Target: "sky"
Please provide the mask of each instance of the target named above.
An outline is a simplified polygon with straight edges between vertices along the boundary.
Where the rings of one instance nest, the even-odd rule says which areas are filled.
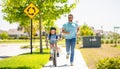
[[[71,11],[71,12],[74,16],[74,22],[78,21],[79,26],[80,25],[83,25],[85,23],[89,25],[89,26],[93,26],[96,29],[102,29],[106,31],[113,31],[113,27],[115,26],[120,27],[120,0],[79,0],[81,1],[77,4],[76,8]],[[17,28],[18,24],[10,24],[4,20],[3,19],[3,13],[1,11],[2,7],[0,5],[0,29],[5,30],[7,30],[13,28]],[[61,18],[56,21],[56,24],[61,28],[63,24],[67,22],[67,17],[61,16]],[[69,4],[75,1],[73,0],[69,0]],[[120,29],[118,29],[119,34],[120,33]],[[1,0],[0,0],[0,4],[1,2]],[[101,28],[102,27],[104,28]]]

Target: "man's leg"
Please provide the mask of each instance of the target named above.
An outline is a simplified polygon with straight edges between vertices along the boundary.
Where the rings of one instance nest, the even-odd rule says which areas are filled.
[[[66,50],[68,56],[70,53],[70,39],[66,39]]]
[[[72,38],[71,41],[71,52],[70,61],[72,66],[74,64],[72,64],[74,60],[74,51],[76,43],[76,38]]]

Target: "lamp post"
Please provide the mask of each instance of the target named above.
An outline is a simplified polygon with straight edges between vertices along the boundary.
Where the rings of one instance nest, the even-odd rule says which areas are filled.
[[[115,30],[120,28],[120,27],[114,27],[114,35],[115,45],[113,46],[117,46],[117,34],[116,36],[117,31],[116,33]]]

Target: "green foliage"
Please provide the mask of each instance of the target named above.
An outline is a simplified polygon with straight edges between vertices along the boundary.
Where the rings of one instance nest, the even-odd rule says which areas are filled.
[[[85,24],[80,27],[80,32],[81,36],[93,36],[94,35],[93,30],[87,25]]]
[[[9,35],[8,37],[8,33],[4,32],[0,34],[0,38],[3,39],[8,39]]]
[[[15,39],[15,37],[8,37],[9,40],[11,40]]]
[[[27,36],[20,36],[19,39],[29,39],[29,37]]]
[[[119,45],[120,44],[120,40],[118,40]]]
[[[113,44],[114,42],[114,40],[110,40],[110,43]]]
[[[109,40],[106,40],[105,43],[108,44],[109,44]]]
[[[100,60],[97,64],[97,69],[120,69],[120,57],[114,57],[112,58],[107,58]]]
[[[43,65],[45,65],[49,60],[49,50],[44,49],[44,52],[46,53],[41,54],[37,51],[32,54],[25,54],[13,57],[8,58],[1,60],[0,61],[0,69],[41,69]]]
[[[81,40],[81,37],[77,37],[77,44],[79,44]]]
[[[75,0],[75,2],[69,5],[68,3],[67,5],[68,0],[3,0],[3,4],[2,7],[3,7],[2,11],[4,14],[4,19],[11,23],[16,23],[14,22],[20,23],[20,27],[21,25],[24,29],[25,27],[26,32],[28,32],[29,34],[30,30],[29,32],[30,28],[30,20],[29,18],[23,11],[29,4],[31,2],[35,4],[38,8],[40,11],[40,15],[39,15],[38,15],[33,19],[35,20],[39,20],[39,18],[41,15],[42,19],[42,24],[43,26],[41,27],[46,27],[43,29],[48,30],[49,30],[50,27],[54,25],[55,20],[56,20],[61,17],[61,15],[69,13],[74,7],[75,9],[76,3],[79,1]],[[39,25],[36,26],[32,29],[35,29],[35,33],[36,31],[37,30],[38,30]]]
[[[102,38],[101,43],[104,44],[104,40]]]

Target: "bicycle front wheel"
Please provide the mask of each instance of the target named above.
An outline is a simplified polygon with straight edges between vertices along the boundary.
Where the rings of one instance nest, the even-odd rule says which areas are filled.
[[[53,64],[56,68],[57,64],[57,58],[56,51],[54,50],[53,60]]]

